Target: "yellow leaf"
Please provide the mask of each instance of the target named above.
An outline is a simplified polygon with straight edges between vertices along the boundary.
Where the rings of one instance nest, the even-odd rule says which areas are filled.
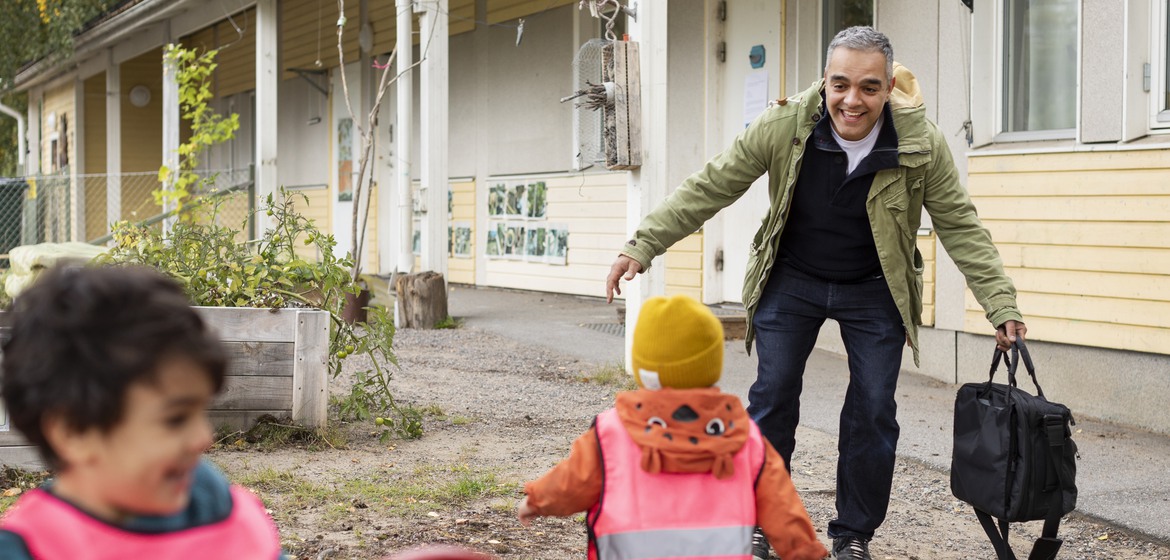
[[[1097,539],[1102,541],[1110,539],[1108,534],[1103,534],[1099,536],[1098,535]]]
[[[12,497],[20,495],[22,493],[22,489],[18,487],[13,487],[3,491],[3,497]]]

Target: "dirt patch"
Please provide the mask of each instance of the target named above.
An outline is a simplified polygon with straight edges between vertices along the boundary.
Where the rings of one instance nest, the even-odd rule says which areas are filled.
[[[393,386],[397,399],[424,412],[425,435],[421,439],[380,441],[372,423],[337,424],[331,445],[295,444],[267,451],[225,442],[210,455],[236,481],[247,484],[261,496],[277,521],[284,546],[299,559],[375,558],[426,544],[456,544],[486,552],[504,560],[585,558],[584,516],[540,519],[529,527],[520,526],[514,514],[523,483],[541,474],[567,454],[571,443],[628,381],[612,374],[613,365],[582,361],[472,328],[426,331],[400,330],[395,345],[401,368],[394,373]],[[875,559],[963,559],[995,557],[971,509],[950,495],[948,473],[913,461],[899,460],[889,517],[870,546]],[[823,531],[834,515],[835,438],[820,431],[801,429],[793,468],[794,478],[823,542],[829,542]],[[1170,558],[1170,548],[1074,515],[1060,528],[1065,542],[1060,558],[1091,560]],[[1015,524],[1012,529],[1016,551],[1025,557],[1041,523]],[[334,397],[344,397],[347,385],[343,379],[330,385]],[[347,368],[362,367],[356,359]]]

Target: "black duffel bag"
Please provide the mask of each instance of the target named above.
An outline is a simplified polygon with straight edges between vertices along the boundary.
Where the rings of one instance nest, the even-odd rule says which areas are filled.
[[[1062,516],[1075,509],[1077,494],[1075,479],[1077,448],[1071,437],[1071,426],[1075,422],[1067,406],[1047,401],[1037,380],[1034,366],[1023,340],[1013,343],[1010,361],[1004,351],[996,349],[987,383],[966,383],[958,391],[955,404],[954,443],[951,470],[951,490],[957,498],[972,505],[1000,560],[1017,560],[1008,543],[1009,522],[1045,520],[1042,536],[1034,545],[1028,560],[1052,560],[1063,542],[1056,536]],[[1036,389],[1036,397],[1017,387],[1016,370],[1021,357]],[[1001,357],[1008,367],[1008,385],[993,382]]]

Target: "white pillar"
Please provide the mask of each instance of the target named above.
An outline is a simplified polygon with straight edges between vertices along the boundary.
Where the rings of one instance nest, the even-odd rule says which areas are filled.
[[[110,226],[121,219],[121,188],[122,168],[121,131],[121,112],[120,65],[115,61],[112,47],[107,52],[106,85],[106,171],[107,175],[105,233],[110,233]]]
[[[395,152],[396,187],[398,192],[399,246],[396,266],[397,272],[408,274],[412,272],[414,261],[412,250],[412,227],[413,215],[411,185],[411,154],[413,99],[413,81],[410,67],[413,63],[412,30],[413,17],[412,0],[396,0],[397,35],[396,39],[398,80],[397,85],[397,127],[395,138],[396,147]]]
[[[372,64],[373,29],[369,14],[369,0],[360,0],[359,5],[358,39],[359,53],[358,58],[357,113],[354,125],[354,178],[353,192],[357,193],[362,186],[356,182],[361,160],[365,156],[366,134],[370,134],[371,142],[376,142],[376,133],[372,128],[376,125],[367,118],[373,106],[373,90],[378,85],[378,76]],[[366,236],[367,218],[373,193],[376,160],[376,146],[373,146],[367,165],[360,179],[362,183],[371,185],[370,189],[361,190],[361,197],[355,201],[355,223],[351,225],[354,236],[352,242],[354,262],[359,264],[362,271],[368,271],[366,258],[370,244],[374,241]],[[361,255],[357,254],[360,239]],[[376,267],[378,263],[371,263]]]
[[[105,233],[110,233],[110,224],[122,219],[122,65],[113,60],[113,49],[107,49],[105,55],[105,163]]]
[[[278,38],[278,13],[276,0],[256,0],[255,77],[255,159],[255,193],[258,208],[270,194],[275,195],[277,188],[278,120],[278,90],[280,71],[278,64],[279,43]],[[257,236],[261,236],[273,224],[263,211],[255,215]]]
[[[639,42],[641,77],[643,166],[628,173],[627,210],[627,230],[632,235],[641,219],[665,198],[667,187],[667,109],[668,105],[667,72],[668,57],[667,52],[667,0],[644,0],[637,4],[636,21],[630,17],[628,25],[630,40]],[[624,290],[626,310],[625,362],[628,371],[632,362],[630,356],[634,330],[642,303],[647,299],[665,293],[665,258],[657,258],[650,270],[639,275],[635,281],[627,283]]]
[[[42,115],[41,109],[43,101],[43,90],[38,88],[29,92],[27,111],[27,135],[29,156],[26,160],[25,174],[29,176],[35,176],[40,173],[43,154],[41,143]]]
[[[163,66],[162,93],[162,162],[170,171],[168,181],[162,187],[165,192],[172,192],[181,166],[178,153],[180,142],[180,103],[179,99],[178,66],[175,60],[164,55]],[[162,230],[164,238],[169,237],[171,229],[176,222],[176,216],[171,216],[162,221]],[[165,200],[161,211],[170,212],[176,210],[178,204],[173,200]]]
[[[446,280],[448,263],[448,115],[448,0],[435,0],[427,3],[420,24],[422,41],[420,45],[421,67],[421,132],[420,153],[422,196],[427,211],[423,219],[421,269],[442,273]]]
[[[72,143],[75,152],[70,169],[71,179],[70,183],[69,210],[69,231],[67,239],[71,241],[84,241],[85,193],[84,177],[80,176],[85,172],[86,164],[85,137],[86,133],[85,118],[86,106],[85,81],[78,75],[74,81],[74,139]]]

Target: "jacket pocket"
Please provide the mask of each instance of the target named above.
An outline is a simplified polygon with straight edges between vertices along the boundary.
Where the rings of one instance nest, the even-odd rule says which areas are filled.
[[[909,223],[908,209],[910,204],[910,195],[904,182],[896,185],[893,185],[885,190],[882,195],[883,204],[886,210],[890,215],[891,219],[896,223],[899,230],[905,239],[913,239],[916,233],[911,230]]]

